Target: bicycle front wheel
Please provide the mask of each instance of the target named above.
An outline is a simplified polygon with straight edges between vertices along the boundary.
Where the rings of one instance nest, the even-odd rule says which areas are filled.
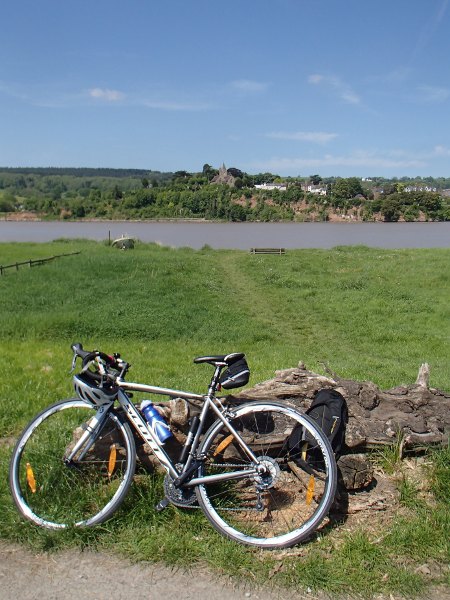
[[[39,526],[51,529],[58,529],[74,526],[91,526],[107,520],[122,502],[131,484],[135,469],[136,459],[135,443],[128,423],[122,421],[112,408],[98,426],[94,427],[98,416],[97,409],[88,403],[77,399],[68,399],[57,403],[45,409],[32,420],[22,433],[13,452],[10,465],[10,487],[15,504],[22,515]],[[73,452],[80,440],[85,440],[72,457]]]
[[[337,471],[335,459],[329,441],[311,418],[285,405],[261,402],[245,405],[233,410],[233,416],[228,420],[254,454],[256,462],[250,459],[240,443],[220,420],[216,421],[207,432],[199,450],[204,459],[198,475],[205,476],[228,473],[231,477],[225,480],[206,482],[197,486],[196,491],[199,504],[212,525],[223,535],[241,543],[266,548],[285,548],[300,542],[312,535],[327,514],[334,499],[337,481]],[[238,471],[242,473],[235,480],[232,475]],[[245,470],[250,470],[252,474],[245,475]]]

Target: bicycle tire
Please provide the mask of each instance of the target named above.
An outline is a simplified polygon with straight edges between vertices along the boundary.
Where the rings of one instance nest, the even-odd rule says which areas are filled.
[[[33,418],[21,434],[14,449],[10,462],[9,481],[13,499],[21,515],[39,526],[50,529],[63,529],[69,527],[86,527],[96,525],[109,519],[125,498],[133,478],[136,462],[135,442],[128,423],[123,421],[113,409],[109,410],[94,443],[82,459],[77,461],[78,454],[69,465],[63,461],[96,412],[96,407],[85,401],[74,398],[60,401],[46,408]]]
[[[224,483],[204,483],[196,487],[197,498],[200,506],[213,527],[223,535],[240,543],[269,549],[290,547],[310,537],[317,529],[327,514],[334,499],[337,482],[337,470],[335,458],[330,444],[325,435],[311,418],[286,405],[269,402],[260,402],[244,405],[234,409],[229,421],[248,444],[258,459],[268,467],[267,476],[251,475],[244,479],[228,480]],[[198,452],[203,459],[198,475],[206,476],[226,471],[241,470],[252,465],[251,460],[247,457],[221,420],[217,420],[206,433]],[[305,460],[298,466],[292,459],[294,449],[289,447],[292,432],[295,426],[301,426],[307,434],[308,446],[303,448]]]

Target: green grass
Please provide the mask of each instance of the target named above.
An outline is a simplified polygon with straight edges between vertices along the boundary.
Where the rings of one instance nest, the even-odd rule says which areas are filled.
[[[2,508],[0,536],[47,550],[74,545],[119,551],[137,560],[159,560],[182,567],[198,560],[223,573],[245,577],[249,568],[259,582],[301,588],[321,589],[337,594],[347,591],[369,595],[376,592],[396,593],[411,597],[424,588],[424,577],[414,570],[428,560],[442,566],[448,563],[449,519],[448,515],[449,463],[448,450],[432,455],[430,502],[425,502],[413,485],[405,479],[399,479],[403,510],[393,525],[370,533],[363,530],[343,535],[338,527],[323,532],[319,539],[298,549],[299,556],[289,558],[252,550],[221,538],[209,527],[200,512],[170,509],[158,514],[152,508],[162,495],[160,479],[144,478],[134,485],[119,514],[103,526],[87,531],[43,532],[21,521],[12,507],[5,477],[13,439],[36,412],[55,400],[72,395],[69,344],[79,340],[87,347],[119,352],[133,364],[129,379],[203,393],[210,378],[210,367],[192,365],[194,355],[245,351],[252,370],[251,385],[273,376],[275,369],[293,367],[302,359],[311,370],[321,371],[323,361],[344,378],[373,381],[383,388],[414,382],[421,362],[431,364],[431,386],[450,390],[450,376],[450,250],[415,250],[387,251],[362,247],[290,251],[284,256],[255,256],[239,251],[172,249],[140,244],[132,251],[123,253],[98,242],[60,240],[49,244],[0,244],[0,265],[80,250],[80,255],[62,258],[40,267],[8,271],[0,280],[0,504]],[[399,468],[395,448],[385,454],[386,467]],[[445,573],[433,576],[433,581],[445,580]]]

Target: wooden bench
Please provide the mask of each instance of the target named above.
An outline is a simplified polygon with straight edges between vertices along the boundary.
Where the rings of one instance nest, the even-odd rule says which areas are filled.
[[[277,254],[281,255],[286,253],[285,248],[251,248],[250,251],[253,254]]]

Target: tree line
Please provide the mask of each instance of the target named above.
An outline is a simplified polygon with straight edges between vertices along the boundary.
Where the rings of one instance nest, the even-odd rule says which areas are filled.
[[[387,221],[428,219],[433,220],[450,220],[449,198],[442,194],[442,190],[450,187],[450,178],[395,178],[391,179],[375,178],[365,181],[355,177],[345,178],[323,178],[316,174],[308,177],[282,177],[271,173],[248,174],[236,168],[229,168],[226,173],[231,176],[231,184],[216,182],[218,170],[205,163],[201,172],[178,171],[173,173],[127,169],[88,169],[18,168],[0,169],[0,213],[33,212],[43,217],[59,219],[100,218],[109,219],[200,218],[236,221],[327,220],[333,214],[361,220],[383,219]],[[265,184],[281,184],[284,189],[258,189],[254,186]],[[308,191],[308,185],[312,185],[316,193]]]

